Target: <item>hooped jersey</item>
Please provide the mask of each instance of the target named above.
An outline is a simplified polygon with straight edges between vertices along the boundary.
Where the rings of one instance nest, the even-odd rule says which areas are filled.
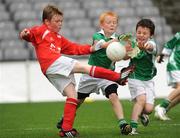
[[[90,48],[92,46],[88,45],[82,45],[75,43],[71,42],[61,35],[57,33],[50,31],[45,24],[40,25],[42,26],[35,26],[31,28],[27,29],[30,31],[30,35],[26,38],[27,41],[32,42],[33,46],[34,45],[36,52],[37,58],[40,64],[42,72],[45,74],[45,73],[47,69],[55,60],[61,56],[61,54],[72,55],[82,55],[89,54],[91,53]]]

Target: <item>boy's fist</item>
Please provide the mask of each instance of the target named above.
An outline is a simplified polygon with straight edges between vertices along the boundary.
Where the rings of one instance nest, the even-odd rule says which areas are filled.
[[[25,40],[29,37],[30,33],[31,32],[27,29],[25,29],[21,31],[19,35],[21,39],[25,39]]]

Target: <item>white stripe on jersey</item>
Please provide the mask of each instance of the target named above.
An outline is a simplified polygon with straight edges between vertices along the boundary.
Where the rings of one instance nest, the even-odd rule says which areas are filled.
[[[44,39],[46,35],[51,31],[47,30],[43,33],[42,39]]]

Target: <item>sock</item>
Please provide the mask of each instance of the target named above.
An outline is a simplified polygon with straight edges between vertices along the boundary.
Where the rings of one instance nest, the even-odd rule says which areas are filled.
[[[137,128],[138,126],[138,122],[133,120],[130,121],[130,126],[133,128]]]
[[[89,75],[94,77],[97,78],[101,78],[113,81],[117,81],[120,77],[120,73],[117,73],[113,71],[100,67],[94,66],[92,66],[90,71]]]
[[[162,99],[164,100],[160,103],[160,107],[164,107],[165,109],[169,106],[170,102],[170,101],[166,99]]]
[[[72,129],[73,127],[75,117],[77,105],[77,99],[71,98],[67,98],[65,103],[64,112],[63,122],[62,127],[64,131],[68,131]]]
[[[123,117],[123,119],[118,120],[118,124],[121,129],[123,125],[128,123],[126,121]]]

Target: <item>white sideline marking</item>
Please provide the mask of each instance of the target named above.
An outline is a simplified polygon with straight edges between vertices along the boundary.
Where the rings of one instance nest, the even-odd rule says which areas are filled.
[[[14,131],[26,131],[41,130],[54,130],[53,126],[52,128],[48,127],[50,128],[33,128],[19,129],[1,129],[1,131],[9,131],[7,132]],[[95,126],[97,127],[93,126],[79,126],[79,128],[92,128],[96,129],[103,128],[113,128],[111,127],[106,127],[98,126],[100,127]],[[178,124],[170,124],[162,123],[164,124],[159,124],[160,127],[161,126],[180,126],[179,122]],[[155,125],[150,125],[153,126],[158,126],[158,125],[157,125],[153,124]]]
[[[159,125],[155,124],[151,124],[151,126],[180,126],[179,122],[178,124],[169,124],[163,123],[165,124],[157,124]],[[104,128],[113,128],[111,127],[104,127],[98,126],[100,127],[95,126],[97,127],[91,126],[93,127],[85,126],[81,126],[78,128],[97,128],[95,129]],[[144,126],[142,125],[141,125],[139,122],[138,126]],[[115,127],[116,127],[116,126],[115,125]]]
[[[160,126],[170,126],[168,125],[175,126],[180,126],[180,124],[160,124]]]
[[[40,130],[52,130],[52,128],[27,128],[25,129],[0,129],[3,131],[27,131]]]

